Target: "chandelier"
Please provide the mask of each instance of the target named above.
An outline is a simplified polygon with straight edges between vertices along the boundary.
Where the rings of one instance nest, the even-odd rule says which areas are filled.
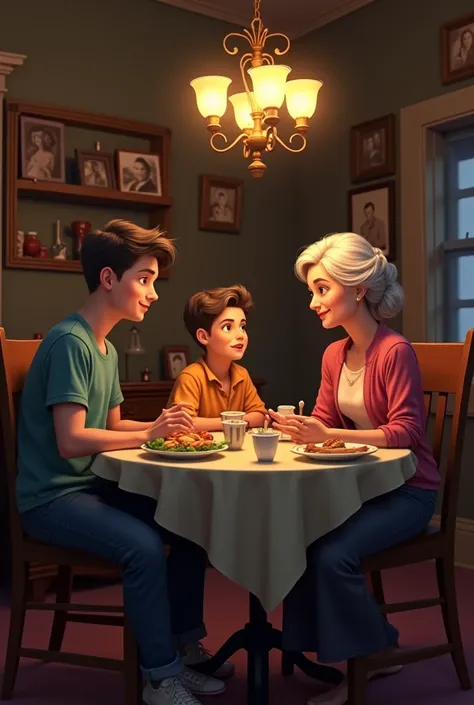
[[[230,33],[223,39],[223,47],[227,54],[234,56],[239,53],[239,49],[229,43],[231,39],[245,39],[253,51],[243,53],[240,60],[240,71],[245,91],[228,96],[234,108],[235,121],[241,132],[231,144],[221,130],[220,119],[227,109],[227,91],[232,79],[221,76],[202,76],[190,82],[195,92],[198,109],[207,122],[207,129],[211,133],[210,145],[218,153],[228,152],[239,143],[243,143],[243,157],[250,160],[248,169],[255,178],[261,178],[267,169],[262,159],[263,153],[273,151],[277,143],[293,154],[302,152],[307,144],[305,134],[309,126],[309,121],[316,109],[318,93],[322,85],[321,81],[310,79],[298,79],[286,81],[291,69],[288,65],[275,65],[273,55],[264,51],[267,40],[279,39],[283,46],[272,50],[276,57],[287,53],[290,47],[290,40],[285,34],[271,33],[264,27],[260,15],[261,0],[254,0],[254,18],[249,29]],[[279,135],[277,126],[280,121],[279,111],[285,100],[288,112],[295,121],[294,132],[286,144]]]

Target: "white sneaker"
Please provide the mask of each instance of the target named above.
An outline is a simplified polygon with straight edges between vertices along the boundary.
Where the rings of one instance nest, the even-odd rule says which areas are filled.
[[[206,649],[200,641],[186,646],[186,652],[182,659],[184,665],[190,667],[204,663],[209,660],[212,656],[211,652]],[[235,668],[233,663],[226,661],[212,674],[218,678],[227,678],[233,676],[235,672]]]
[[[158,688],[154,689],[148,681],[145,687],[142,696],[145,705],[202,705],[184,685],[182,679],[179,675],[162,680]]]
[[[307,705],[317,705],[321,704],[328,705],[345,705],[348,700],[348,684],[345,678],[339,685],[321,694],[314,696],[307,701]],[[399,672],[403,667],[400,665],[390,667],[373,671],[368,674],[368,681],[378,677],[392,675]]]
[[[178,675],[184,685],[191,693],[208,696],[222,694],[226,689],[225,683],[213,677],[195,671],[188,667],[184,667],[183,671]]]

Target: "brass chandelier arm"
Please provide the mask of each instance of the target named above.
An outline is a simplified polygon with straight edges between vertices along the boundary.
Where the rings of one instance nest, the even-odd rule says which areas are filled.
[[[241,141],[247,138],[247,134],[243,132],[229,145],[222,147],[216,146],[214,142],[215,138],[219,137],[223,139],[224,143],[229,142],[225,134],[220,132],[217,132],[212,134],[210,138],[210,144],[213,150],[220,153],[224,153],[229,151]]]
[[[246,69],[247,65],[252,63],[253,53],[248,52],[243,54],[240,60],[240,66],[241,76],[245,91],[247,94],[249,102],[251,106],[252,111],[258,109],[254,98],[249,86],[246,73]]]
[[[293,153],[298,153],[303,152],[307,145],[307,141],[305,137],[302,133],[298,132],[291,135],[289,139],[289,144],[286,144],[279,136],[275,129],[273,132],[273,139],[279,144],[287,151]],[[300,147],[296,148],[290,147],[295,138],[299,138],[302,143]]]
[[[239,52],[239,48],[236,46],[229,48],[227,45],[228,40],[232,38],[245,39],[252,47],[252,36],[249,31],[245,29],[242,33],[234,32],[230,33],[224,37],[223,42],[223,47],[227,54],[231,55],[231,56],[235,55]]]
[[[225,36],[223,40],[223,47],[227,54],[234,56],[239,52],[239,48],[235,44],[231,47],[230,40],[245,40],[250,46],[252,50],[251,59],[252,67],[260,66],[265,63],[274,64],[274,59],[271,53],[263,53],[264,48],[268,40],[279,40],[283,39],[285,43],[282,48],[275,47],[272,52],[277,56],[281,56],[287,53],[290,48],[290,40],[287,35],[280,33],[270,33],[268,28],[264,27],[260,14],[260,0],[255,0],[254,5],[254,17],[251,23],[250,29],[243,29],[242,32],[232,32]]]
[[[199,110],[206,120],[211,148],[218,153],[230,152],[236,145],[241,144],[244,158],[249,161],[248,168],[253,178],[261,178],[268,168],[263,160],[266,154],[276,150],[278,144],[290,153],[302,153],[307,147],[306,135],[310,118],[315,111],[318,91],[323,82],[310,80],[299,82],[295,80],[290,88],[286,89],[286,78],[292,67],[282,65],[273,69],[279,58],[287,54],[291,45],[290,38],[282,32],[271,33],[262,22],[260,10],[262,0],[253,0],[254,16],[248,29],[228,33],[223,39],[222,44],[227,56],[238,56],[243,91],[228,96],[227,91],[231,78],[218,76],[205,76],[190,82],[195,90]],[[279,136],[277,127],[281,118],[279,112],[283,88],[291,117],[296,112],[292,135],[283,139]],[[222,130],[220,119],[225,112],[227,99],[233,104],[236,122],[241,131],[231,143]],[[298,114],[308,109],[308,116]],[[269,103],[261,106],[257,102]]]
[[[273,49],[273,53],[278,56],[281,56],[285,54],[289,51],[291,45],[290,40],[285,34],[281,33],[271,33],[266,36],[265,41],[272,39],[279,38],[285,39],[286,45],[282,50],[277,47]],[[271,59],[270,63],[274,63],[273,57],[269,54],[266,53],[262,55]]]

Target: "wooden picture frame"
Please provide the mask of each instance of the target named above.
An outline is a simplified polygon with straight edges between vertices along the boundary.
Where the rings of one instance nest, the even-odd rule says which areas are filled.
[[[396,258],[395,204],[395,184],[393,180],[384,182],[352,189],[348,193],[348,215],[349,231],[362,235],[375,247],[379,247],[389,260],[393,262]]]
[[[190,364],[190,350],[188,346],[170,345],[172,346],[164,346],[162,349],[164,372],[167,380],[174,381],[183,369]]]
[[[65,183],[65,157],[64,134],[64,123],[23,114],[20,118],[20,174],[23,179],[30,179],[34,181],[43,181],[61,183]]]
[[[441,28],[440,42],[441,44],[441,65],[442,81],[444,85],[474,77],[474,13],[444,24]]]
[[[134,150],[116,149],[116,166],[118,187],[120,191],[133,193],[154,195],[158,197],[163,195],[162,185],[161,164],[160,155],[157,153]]]
[[[395,114],[390,114],[353,126],[350,130],[350,171],[352,183],[367,181],[393,175],[395,171]]]
[[[75,149],[80,184],[96,188],[116,188],[116,183],[114,169],[113,154],[98,152],[87,152]]]
[[[243,181],[236,179],[211,175],[201,175],[201,182],[199,220],[199,228],[203,230],[238,234],[241,228],[243,189]]]

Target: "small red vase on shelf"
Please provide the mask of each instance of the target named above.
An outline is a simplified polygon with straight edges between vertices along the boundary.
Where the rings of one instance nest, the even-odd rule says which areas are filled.
[[[73,233],[75,237],[75,245],[74,249],[77,256],[79,258],[83,240],[91,228],[91,223],[87,221],[79,220],[71,222],[71,228]]]
[[[26,235],[24,242],[23,249],[24,255],[31,257],[36,257],[40,255],[41,249],[41,242],[38,237],[36,232],[30,230]]]

